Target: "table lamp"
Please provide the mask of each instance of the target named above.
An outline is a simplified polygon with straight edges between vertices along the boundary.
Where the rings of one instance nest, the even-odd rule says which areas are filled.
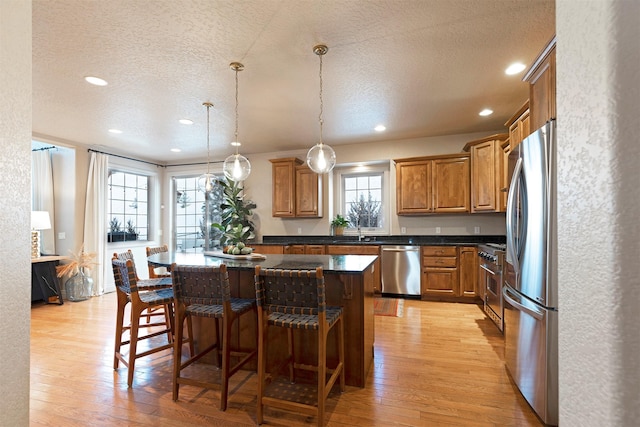
[[[47,211],[31,211],[31,236],[32,240],[31,245],[31,258],[36,258],[40,257],[40,230],[51,229],[51,226],[49,214]]]

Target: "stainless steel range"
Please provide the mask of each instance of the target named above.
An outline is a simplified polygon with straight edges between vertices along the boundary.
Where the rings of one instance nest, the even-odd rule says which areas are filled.
[[[504,328],[503,315],[504,310],[503,305],[502,289],[503,279],[503,272],[506,248],[506,244],[495,244],[490,243],[479,245],[478,252],[480,259],[480,285],[485,287],[484,310],[488,317],[492,319],[501,332]]]

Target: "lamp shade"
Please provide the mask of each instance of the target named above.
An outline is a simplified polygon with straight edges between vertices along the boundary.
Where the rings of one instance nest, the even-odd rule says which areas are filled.
[[[31,211],[31,230],[40,230],[51,229],[51,225],[49,213],[46,211]]]

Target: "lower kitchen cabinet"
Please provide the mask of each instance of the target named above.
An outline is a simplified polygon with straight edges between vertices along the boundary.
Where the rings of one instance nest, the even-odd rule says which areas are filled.
[[[459,246],[459,276],[460,294],[459,296],[471,298],[475,298],[480,296],[477,288],[478,276],[478,255],[477,248],[473,246]]]
[[[284,254],[306,254],[321,255],[325,254],[325,245],[289,245],[284,248]]]
[[[457,246],[422,246],[422,253],[421,299],[428,299],[428,297],[448,297],[457,296],[459,284],[458,277],[458,271]]]
[[[270,245],[254,244],[250,244],[250,245],[254,250],[254,252],[262,254],[284,254],[284,246],[282,245]]]
[[[473,246],[422,246],[422,255],[421,299],[454,299],[459,301],[468,300],[474,300],[478,298],[477,287],[478,261],[477,248]]]

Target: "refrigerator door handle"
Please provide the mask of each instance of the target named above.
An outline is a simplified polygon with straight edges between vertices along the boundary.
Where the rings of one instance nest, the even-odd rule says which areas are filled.
[[[509,189],[507,200],[506,225],[507,250],[511,249],[514,253],[510,253],[508,257],[512,265],[515,272],[519,274],[520,268],[515,239],[515,233],[513,221],[513,217],[515,208],[515,203],[516,193],[519,186],[520,177],[522,169],[522,158],[519,157],[515,165]]]
[[[517,309],[533,317],[538,320],[543,320],[544,316],[544,312],[527,307],[521,304],[509,296],[509,291],[507,287],[503,287],[502,293],[504,300]]]

